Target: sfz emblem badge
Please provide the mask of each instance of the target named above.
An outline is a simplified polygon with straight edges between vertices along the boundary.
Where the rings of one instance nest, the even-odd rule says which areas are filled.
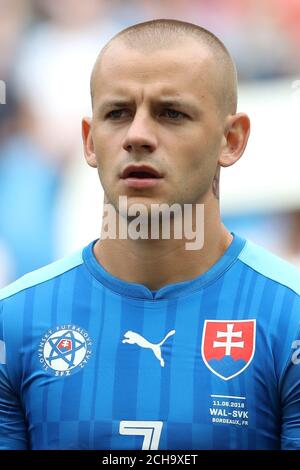
[[[83,329],[75,325],[63,325],[47,331],[44,336],[39,347],[39,360],[44,370],[54,373],[57,376],[70,375],[82,369],[87,363],[91,354],[91,347],[92,343],[89,334]]]

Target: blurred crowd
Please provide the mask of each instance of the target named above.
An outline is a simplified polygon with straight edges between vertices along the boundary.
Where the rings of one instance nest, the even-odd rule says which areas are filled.
[[[80,179],[82,157],[80,127],[80,119],[85,114],[90,114],[89,77],[95,57],[108,39],[121,29],[137,22],[157,18],[175,18],[193,22],[205,27],[219,36],[230,50],[237,64],[240,81],[275,79],[299,76],[300,50],[300,0],[295,0],[0,0],[0,79],[6,86],[5,104],[0,104],[0,287],[25,273],[48,263],[67,250],[61,247],[68,246],[70,234],[65,232],[65,241],[58,247],[61,224],[68,226],[68,218],[78,217],[74,191],[76,178]],[[284,214],[289,229],[286,238],[286,258],[296,259],[300,252],[298,211],[294,210],[289,214]],[[71,180],[73,195],[71,207],[61,210],[61,201]],[[228,219],[234,228],[240,220]],[[244,227],[250,224],[248,216],[246,223],[240,218]]]

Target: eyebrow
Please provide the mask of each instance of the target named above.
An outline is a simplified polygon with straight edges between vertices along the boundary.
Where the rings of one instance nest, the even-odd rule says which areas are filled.
[[[169,108],[175,108],[179,110],[185,110],[189,112],[195,114],[200,114],[202,110],[202,106],[201,108],[195,103],[189,99],[187,98],[178,98],[166,97],[158,100],[159,104]]]
[[[109,108],[121,107],[131,104],[130,100],[125,99],[123,100],[112,100],[104,101],[104,102],[100,104],[99,109],[104,110],[108,109]]]
[[[195,107],[195,103],[194,105],[190,100],[186,98],[170,97],[163,97],[158,100],[159,103],[165,105],[163,106],[180,107]]]

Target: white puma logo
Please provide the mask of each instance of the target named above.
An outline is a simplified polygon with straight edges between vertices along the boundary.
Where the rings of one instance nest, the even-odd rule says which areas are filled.
[[[139,334],[135,332],[131,331],[127,331],[124,335],[125,340],[124,338],[122,342],[123,343],[136,344],[141,347],[144,348],[148,348],[152,350],[156,358],[160,361],[160,365],[164,368],[165,363],[161,355],[161,347],[164,342],[171,336],[175,334],[176,330],[171,330],[164,338],[161,342],[157,344],[153,344],[144,338]]]

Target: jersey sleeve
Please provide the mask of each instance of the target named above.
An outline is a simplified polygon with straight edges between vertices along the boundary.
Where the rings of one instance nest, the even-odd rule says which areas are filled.
[[[281,450],[300,450],[300,335],[299,332],[297,338],[291,341],[291,354],[283,374],[281,384],[282,416],[281,445]]]
[[[0,450],[24,450],[28,449],[28,443],[26,425],[24,415],[19,398],[13,388],[9,376],[9,369],[7,348],[3,315],[3,302],[0,301]]]

